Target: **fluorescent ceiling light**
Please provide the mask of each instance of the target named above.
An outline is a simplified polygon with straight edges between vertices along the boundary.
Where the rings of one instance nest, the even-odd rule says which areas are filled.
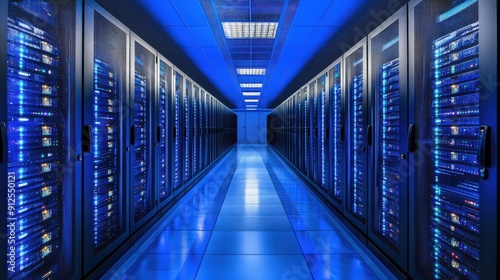
[[[238,75],[265,75],[266,71],[266,69],[264,68],[237,68],[236,70]]]
[[[249,103],[252,102],[259,102],[259,100],[257,99],[245,99],[245,102]]]
[[[258,106],[256,105],[251,105],[247,104],[246,107],[249,108],[255,108]]]
[[[222,22],[224,32],[227,39],[273,39],[275,38],[278,25],[278,22]]]
[[[240,86],[243,88],[262,88],[263,84],[261,83],[240,83]]]
[[[261,93],[259,92],[242,92],[242,95],[245,96],[260,96]]]
[[[245,110],[256,110],[256,108],[248,108]]]

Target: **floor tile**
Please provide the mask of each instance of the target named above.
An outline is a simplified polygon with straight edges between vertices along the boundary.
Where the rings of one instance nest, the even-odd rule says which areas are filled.
[[[328,231],[328,230],[332,231],[336,229],[334,225],[324,216],[317,216],[312,213],[307,215],[301,214],[303,215],[287,215],[294,230],[319,230]]]
[[[216,224],[214,230],[223,230],[242,231],[253,230],[257,231],[270,230],[292,230],[290,223],[286,215],[282,215],[278,216],[219,216]]]
[[[309,269],[302,255],[205,255],[196,276],[197,280],[229,279],[248,280],[253,280],[257,279],[262,280],[291,279],[312,279]]]
[[[210,231],[168,231],[168,230],[161,233],[157,238],[149,247],[145,252],[149,254],[155,253],[166,254],[179,254],[183,255],[190,254],[196,254],[203,255],[206,249],[212,232]]]
[[[332,254],[328,255],[304,255],[314,279],[337,279],[341,280],[348,279],[378,279],[378,278],[361,257],[357,254]]]
[[[216,231],[213,232],[205,254],[261,254],[297,254],[302,255],[302,252],[293,231]]]
[[[340,232],[334,231],[295,231],[298,240],[304,254],[329,254],[352,253],[357,253],[348,241],[344,238]]]
[[[280,204],[226,204],[222,206],[219,216],[241,216],[245,215],[250,216],[267,216],[286,215],[282,205]]]
[[[217,217],[216,215],[204,216],[198,216],[192,215],[194,216],[178,215],[166,226],[165,230],[211,230],[214,228]]]
[[[238,195],[235,194],[231,195],[227,195],[225,200],[224,203],[237,204],[270,204],[268,203],[274,204],[272,203],[277,204],[281,203],[280,199],[279,199],[278,195]]]
[[[203,257],[202,255],[178,255],[156,254],[143,254],[127,272],[125,275],[122,275],[122,279],[146,279],[150,280],[155,279],[194,279],[196,273]]]
[[[230,188],[227,193],[227,195],[237,194],[250,195],[277,195],[276,190],[273,188],[249,188],[244,187],[240,188]]]

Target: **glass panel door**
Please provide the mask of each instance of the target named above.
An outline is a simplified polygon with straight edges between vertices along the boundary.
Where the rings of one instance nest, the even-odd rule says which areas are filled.
[[[7,22],[6,38],[2,38],[1,42],[6,43],[6,73],[7,92],[2,92],[7,102],[0,105],[2,116],[6,116],[6,122],[0,118],[3,132],[7,135],[6,156],[7,178],[2,177],[1,189],[2,193],[2,211],[6,210],[7,218],[1,222],[8,235],[1,238],[8,242],[2,242],[2,254],[6,254],[7,263],[3,263],[0,273],[10,279],[70,278],[74,271],[75,254],[78,253],[78,247],[72,247],[76,240],[79,230],[73,222],[75,197],[81,184],[75,176],[77,168],[76,160],[75,139],[76,97],[74,80],[75,72],[75,3],[65,5],[55,2],[27,1],[10,1],[1,7],[8,7],[8,18],[1,18]]]
[[[480,253],[479,205],[480,201],[479,193],[480,179],[477,153],[480,139],[479,106],[480,101],[479,56],[479,23],[478,0],[466,1],[423,1],[412,6],[410,12],[410,45],[414,48],[410,54],[411,64],[411,93],[414,99],[414,120],[418,146],[414,156],[415,167],[412,181],[413,187],[410,195],[413,199],[411,237],[412,261],[411,266],[417,274],[428,279],[479,279]]]

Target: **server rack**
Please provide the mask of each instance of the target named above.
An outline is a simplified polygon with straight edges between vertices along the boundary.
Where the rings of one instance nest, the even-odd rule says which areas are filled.
[[[171,110],[172,106],[173,84],[173,66],[163,57],[159,54],[158,73],[158,81],[157,110],[157,124],[158,150],[156,156],[157,160],[155,162],[156,167],[155,171],[157,175],[156,178],[158,207],[160,208],[167,204],[173,197],[173,190],[171,180],[171,172],[172,160],[170,147],[172,142],[172,136],[169,128],[173,125]]]
[[[216,119],[217,113],[216,106],[216,102],[212,96],[210,96],[209,106],[210,110],[210,153],[210,163],[212,163],[216,157],[217,152],[216,151],[217,144],[215,131],[216,125]]]
[[[309,152],[310,156],[309,175],[309,179],[316,184],[318,175],[318,125],[318,87],[316,79],[313,79],[309,85],[309,114],[310,132],[309,136],[310,140],[310,150]]]
[[[488,162],[489,155],[497,155],[496,145],[487,141],[497,128],[498,112],[498,102],[496,88],[491,88],[487,81],[491,74],[497,75],[497,59],[496,40],[497,32],[496,1],[471,1],[414,1],[410,3],[409,22],[410,66],[410,124],[410,258],[410,274],[415,278],[497,279],[498,275],[496,262],[498,258],[497,199],[496,157],[491,157],[492,162]]]
[[[174,195],[178,193],[183,183],[183,171],[184,167],[183,158],[184,158],[183,141],[184,127],[182,110],[183,94],[184,77],[178,70],[174,68],[174,91],[172,103],[172,114],[173,114],[172,118],[174,123],[173,128],[173,141],[172,150],[171,154],[173,155],[172,174],[173,187],[174,191]]]
[[[317,159],[318,163],[317,168],[317,176],[316,183],[322,191],[326,193],[329,184],[328,173],[329,165],[325,164],[329,156],[328,143],[328,131],[327,127],[329,126],[328,119],[328,95],[326,91],[327,87],[327,78],[328,72],[324,72],[316,79],[317,89],[317,120],[317,139],[318,143],[317,150]]]
[[[88,2],[85,7],[85,28],[84,87],[84,122],[83,145],[84,152],[83,209],[92,209],[92,211],[83,211],[84,242],[83,251],[83,273],[87,273],[120,245],[127,238],[129,230],[128,215],[128,199],[126,171],[129,153],[125,153],[125,149],[129,144],[129,132],[123,128],[130,126],[127,120],[129,99],[129,30],[103,9],[94,3]]]
[[[192,137],[191,133],[192,129],[192,102],[193,88],[193,84],[190,79],[186,78],[185,81],[185,86],[183,106],[184,125],[183,129],[184,149],[183,157],[184,157],[183,180],[186,184],[191,178],[192,150]]]
[[[298,129],[297,134],[297,139],[299,154],[298,152],[297,165],[298,168],[301,172],[303,169],[304,156],[304,152],[303,145],[304,147],[303,138],[303,109],[302,94],[301,90],[296,91],[297,99],[297,116],[296,114],[297,121],[297,125]]]
[[[0,279],[25,279],[29,277],[75,278],[80,268],[74,264],[81,259],[77,254],[82,246],[68,246],[81,240],[81,235],[73,221],[82,221],[73,206],[79,204],[75,197],[81,190],[81,164],[77,163],[81,149],[77,145],[77,130],[81,129],[81,111],[76,105],[77,98],[81,98],[79,73],[75,71],[82,65],[75,59],[82,49],[75,47],[81,35],[76,25],[81,25],[81,18],[76,18],[76,11],[81,8],[81,2],[64,4],[35,1],[4,1],[1,5],[2,29],[0,39],[2,43],[0,55],[7,64],[0,72],[2,96],[0,106],[0,172],[2,199],[2,234],[6,242],[0,242],[2,249]]]
[[[329,132],[330,136],[329,145],[330,149],[329,164],[330,183],[329,194],[330,200],[336,208],[342,211],[342,207],[344,199],[346,176],[347,171],[345,168],[345,151],[346,147],[345,142],[345,123],[344,119],[345,97],[342,92],[343,88],[343,60],[341,58],[334,62],[329,70],[329,115],[330,127]]]
[[[303,163],[302,170],[307,177],[309,176],[309,172],[308,167],[310,163],[309,162],[309,146],[310,142],[309,137],[309,118],[308,114],[309,110],[308,103],[308,90],[307,86],[302,89],[302,114],[303,134]]]
[[[203,137],[204,139],[204,145],[203,152],[204,164],[203,162],[204,167],[208,166],[209,162],[209,152],[210,150],[209,135],[209,95],[206,91],[203,96],[203,102],[204,128],[203,127],[204,135]]]
[[[130,180],[129,178],[130,201],[131,212],[130,213],[130,226],[132,233],[142,225],[155,213],[156,200],[154,178],[155,177],[152,157],[154,153],[154,147],[156,143],[156,126],[153,122],[153,102],[157,96],[156,69],[156,53],[154,49],[134,34],[132,34],[131,41],[131,73],[131,88],[130,103],[133,109],[131,113],[130,136],[130,143],[131,147],[129,168]]]
[[[292,161],[291,161],[294,166],[298,167],[298,163],[297,159],[299,154],[298,137],[298,127],[297,106],[297,93],[294,93],[291,98],[291,105],[292,109],[291,114],[291,145]]]
[[[347,159],[348,175],[345,197],[346,205],[346,215],[354,225],[364,232],[366,232],[367,202],[368,174],[367,161],[368,163],[368,152],[367,146],[371,144],[369,141],[371,137],[367,113],[368,101],[366,87],[366,37],[344,54],[344,68],[346,103],[347,120],[348,128],[348,155]]]
[[[209,141],[208,120],[209,122],[208,102],[209,96],[207,92],[205,92],[203,96],[203,116],[204,114],[203,121],[203,148],[204,146],[203,153],[203,167],[207,167],[209,162],[208,158],[208,154],[210,146]]]
[[[193,96],[193,114],[192,139],[193,143],[192,150],[192,170],[193,176],[197,174],[199,170],[199,149],[199,141],[198,137],[199,133],[199,113],[198,108],[200,89],[197,85],[194,85]]]
[[[368,91],[370,98],[371,124],[374,128],[374,143],[369,152],[371,156],[369,165],[374,171],[370,177],[372,187],[369,191],[369,217],[368,221],[369,237],[395,262],[401,267],[407,267],[408,203],[407,165],[407,129],[408,125],[407,64],[407,7],[404,7],[394,14],[376,29],[368,35],[369,66],[368,73]]]
[[[199,165],[198,163],[199,169],[200,171],[204,169],[204,151],[203,151],[205,144],[204,142],[205,138],[204,124],[205,122],[204,103],[205,89],[201,88],[199,93],[198,100],[199,100],[198,104],[199,120],[198,124],[199,142],[198,149],[199,153],[198,155],[199,161],[198,159]]]

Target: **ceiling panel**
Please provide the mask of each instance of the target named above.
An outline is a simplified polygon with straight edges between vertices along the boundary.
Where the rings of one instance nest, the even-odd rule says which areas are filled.
[[[218,47],[218,44],[210,27],[208,26],[191,26],[190,25],[189,30],[194,37],[198,43],[200,47]]]
[[[194,47],[198,46],[198,43],[193,37],[186,26],[166,26],[167,29],[171,35],[181,47]]]

